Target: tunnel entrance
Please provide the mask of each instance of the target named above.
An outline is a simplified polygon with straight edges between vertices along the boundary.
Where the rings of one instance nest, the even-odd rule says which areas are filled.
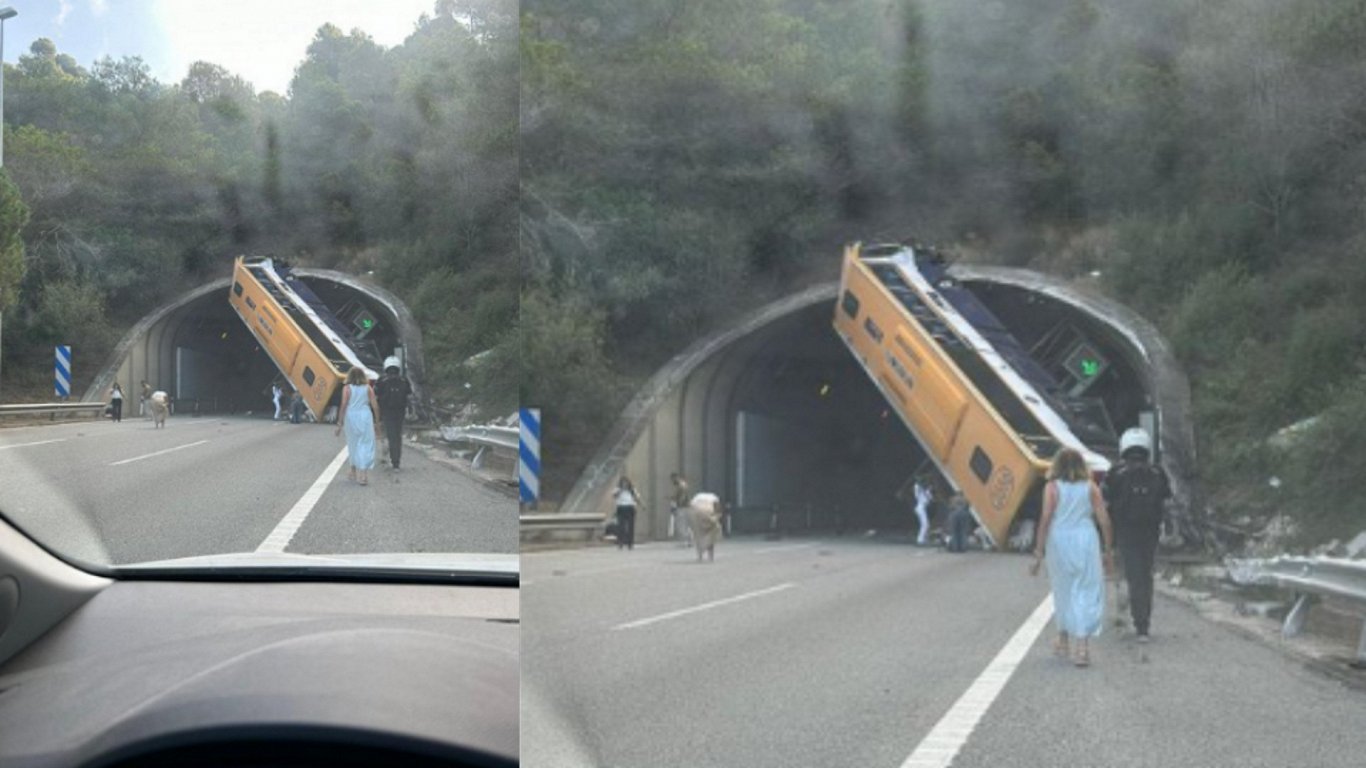
[[[897,497],[914,473],[928,468],[924,451],[852,357],[830,325],[833,303],[813,305],[768,328],[737,380],[728,411],[733,424],[731,469],[727,497],[733,500],[732,529],[743,532],[815,528],[835,530],[909,527],[914,519],[909,503]]]
[[[700,342],[661,370],[628,406],[614,434],[560,507],[565,512],[601,511],[610,505],[607,496],[619,473],[633,479],[647,507],[637,523],[641,538],[669,536],[670,472],[681,471],[694,489],[719,493],[730,507],[732,532],[913,530],[916,524],[908,484],[919,472],[940,478],[922,447],[840,340],[832,326],[837,285],[817,287],[762,308],[743,323]],[[1155,330],[1116,305],[1099,303],[1033,276],[1022,284],[1011,275],[961,278],[1036,360],[1067,382],[1070,407],[1102,408],[1110,445],[1116,432],[1138,424],[1148,428],[1166,454],[1180,505],[1189,499],[1189,432],[1180,428],[1189,391]],[[1067,380],[1079,344],[1102,363],[1099,374]],[[1178,421],[1165,439],[1160,404]]]
[[[278,381],[287,393],[289,384],[227,301],[231,280],[225,279],[209,283],[148,315],[127,334],[87,392],[86,400],[98,399],[117,381],[133,402],[139,397],[142,381],[173,396],[175,413],[273,414],[271,384]],[[405,308],[394,297],[341,275],[333,279],[308,270],[295,270],[324,303],[367,344],[380,359],[394,353],[404,360],[407,375],[420,395],[421,339]]]

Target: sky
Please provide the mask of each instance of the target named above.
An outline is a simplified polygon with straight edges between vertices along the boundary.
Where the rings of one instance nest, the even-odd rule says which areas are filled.
[[[38,37],[53,39],[59,53],[67,53],[86,69],[101,57],[141,56],[159,82],[179,83],[193,62],[202,60],[217,64],[249,81],[258,91],[273,90],[283,95],[317,28],[329,22],[347,31],[359,27],[386,48],[399,44],[411,33],[421,13],[431,13],[436,0],[0,0],[0,6],[13,7],[19,15],[4,22],[4,60],[12,65]]]

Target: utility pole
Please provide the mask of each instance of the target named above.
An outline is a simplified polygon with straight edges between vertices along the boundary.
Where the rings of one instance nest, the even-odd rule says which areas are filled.
[[[3,72],[4,68],[3,43],[4,37],[4,21],[17,15],[17,11],[13,8],[7,6],[0,9],[0,169],[3,169],[3,143],[4,125],[3,112],[4,92],[3,88],[4,84]],[[3,313],[4,307],[0,307],[0,339],[3,339]],[[3,358],[2,347],[0,349],[0,362]]]

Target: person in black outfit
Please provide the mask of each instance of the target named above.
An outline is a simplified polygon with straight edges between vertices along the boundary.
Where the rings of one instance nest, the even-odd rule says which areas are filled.
[[[947,551],[955,553],[962,553],[967,551],[967,541],[975,522],[970,512],[968,502],[961,492],[955,492],[949,503],[950,510],[948,520],[950,535]]]
[[[1130,611],[1139,642],[1146,643],[1149,638],[1152,603],[1154,562],[1162,525],[1166,501],[1171,495],[1168,478],[1163,470],[1150,462],[1152,451],[1151,437],[1143,430],[1135,428],[1125,432],[1121,439],[1122,464],[1106,476],[1103,490],[1106,503],[1115,522],[1115,530],[1129,593]]]
[[[119,384],[115,382],[112,387],[110,404],[112,421],[116,423],[121,422],[122,406],[124,397],[123,392]]]
[[[384,374],[375,385],[375,392],[380,411],[380,419],[387,440],[391,467],[395,470],[399,470],[402,450],[402,428],[407,409],[408,398],[411,393],[411,386],[401,374],[398,359],[391,356],[385,360]]]
[[[628,477],[622,476],[619,481],[614,497],[617,531],[617,546],[619,550],[624,548],[633,551],[635,522],[638,508],[641,504],[640,497]]]
[[[290,422],[294,424],[301,424],[305,407],[305,402],[301,392],[295,388],[292,395],[290,405]]]

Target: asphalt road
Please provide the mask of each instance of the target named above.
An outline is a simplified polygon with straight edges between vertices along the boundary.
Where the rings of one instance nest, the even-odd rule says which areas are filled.
[[[327,425],[296,425],[251,417],[172,417],[161,431],[139,418],[0,430],[0,511],[37,540],[63,555],[99,564],[122,564],[200,555],[258,551],[270,539],[291,553],[326,554],[413,552],[517,552],[516,500],[448,466],[433,462],[411,447],[405,448],[401,473],[377,462],[366,487],[351,482],[341,457],[346,442]],[[278,528],[292,512],[290,529],[283,537]]]
[[[1145,650],[1107,618],[1106,633],[1092,645],[1093,666],[1080,670],[1051,657],[1052,625],[1022,633],[1018,663],[1000,657],[1047,596],[1047,577],[1029,578],[1026,557],[977,553],[956,555],[873,540],[769,541],[723,540],[715,564],[694,564],[691,552],[665,543],[639,546],[634,552],[596,549],[523,555],[522,765],[530,766],[888,766],[918,765],[989,766],[1361,766],[1360,733],[1366,721],[1366,695],[1301,666],[1276,651],[1207,622],[1179,603],[1158,597],[1153,623],[1154,641]],[[962,712],[986,708],[975,723]]]

